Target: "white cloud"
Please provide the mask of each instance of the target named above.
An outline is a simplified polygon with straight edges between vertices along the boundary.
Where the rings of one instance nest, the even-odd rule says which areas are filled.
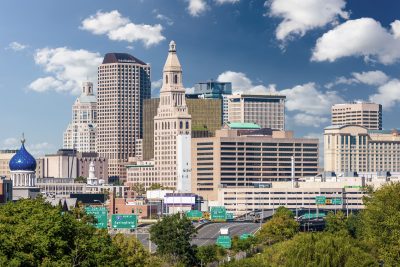
[[[379,22],[371,18],[361,18],[354,20],[349,20],[329,31],[317,40],[312,57],[312,61],[326,61],[333,62],[339,58],[353,56],[363,56],[366,61],[375,60],[385,65],[397,62],[400,58],[400,21],[397,20],[391,24],[391,32],[383,28]]]
[[[253,83],[244,73],[240,72],[227,71],[222,73],[218,76],[217,80],[223,82],[232,82],[232,88],[234,93],[268,94],[269,93],[285,95],[287,97],[286,106],[287,110],[291,112],[296,112],[293,118],[295,120],[296,124],[317,127],[322,124],[328,122],[327,116],[330,114],[330,109],[333,104],[345,102],[336,91],[325,91],[325,92],[318,90],[315,83],[307,83],[302,85],[298,85],[288,89],[280,90],[276,90],[276,85],[272,84],[267,86],[261,85],[254,85]]]
[[[187,10],[188,9],[190,15],[195,17],[199,16],[203,13],[208,9],[208,5],[207,5],[205,0],[187,0],[188,4]]]
[[[27,48],[29,46],[27,45],[21,44],[21,43],[14,41],[15,42],[11,42],[8,46],[7,49],[10,49],[14,51],[21,51]]]
[[[152,97],[159,96],[161,87],[162,87],[163,81],[162,77],[161,79],[154,81],[151,82],[151,95]]]
[[[169,17],[160,13],[159,13],[157,9],[154,9],[153,12],[154,13],[156,18],[160,20],[164,21],[170,26],[172,26],[174,23],[174,21]]]
[[[393,79],[378,88],[378,92],[375,94],[370,96],[370,101],[377,103],[382,104],[383,108],[385,109],[389,109],[393,107],[396,104],[400,102],[400,80],[396,79]]]
[[[51,74],[46,77],[39,78],[32,82],[28,87],[30,89],[38,92],[42,92],[52,90],[59,92],[63,91],[78,94],[81,92],[81,83],[88,79],[95,82],[97,79],[97,67],[102,61],[100,54],[81,49],[77,50],[72,50],[65,47],[52,49],[48,48],[38,49],[35,54],[34,59],[36,64],[42,67],[46,73]]]
[[[349,78],[343,77],[339,77],[333,82],[326,84],[325,87],[329,89],[336,85],[341,84],[345,84],[349,85],[354,84],[362,84],[373,85],[377,86],[378,85],[382,85],[387,82],[389,78],[384,72],[378,70],[374,71],[370,71],[358,73],[353,71],[352,76],[354,77]]]
[[[216,3],[220,5],[225,4],[234,4],[239,2],[241,0],[215,0]]]
[[[322,27],[330,23],[336,24],[339,18],[348,19],[349,14],[344,9],[346,4],[345,0],[267,0],[264,5],[269,8],[268,16],[282,18],[283,20],[278,26],[276,30],[276,38],[281,41],[284,41],[297,36],[303,37],[307,31]]]
[[[158,44],[165,39],[161,32],[164,28],[159,24],[154,25],[140,24],[135,24],[130,21],[129,18],[124,17],[116,10],[109,12],[103,12],[99,11],[94,15],[92,15],[82,21],[81,29],[86,30],[96,35],[106,34],[110,40],[134,42],[141,41],[147,47]]]
[[[36,143],[31,143],[27,142],[25,145],[29,153],[36,157],[43,156],[43,155],[54,151],[54,145],[51,144],[46,142]],[[21,140],[16,138],[12,137],[11,138],[7,138],[3,140],[0,144],[0,148],[3,149],[19,149],[21,145]]]

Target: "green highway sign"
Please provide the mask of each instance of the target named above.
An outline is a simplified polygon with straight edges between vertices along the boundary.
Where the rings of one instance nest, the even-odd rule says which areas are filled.
[[[111,220],[111,222],[112,228],[117,229],[133,229],[137,227],[137,215],[131,214],[113,214]]]
[[[234,218],[234,217],[233,213],[226,213],[226,219],[229,220],[233,220]]]
[[[316,196],[315,199],[315,203],[318,205],[325,205],[326,201],[326,197],[324,196]]]
[[[97,221],[98,222],[94,224],[95,227],[101,229],[107,229],[108,215],[107,209],[104,207],[99,207],[89,206],[85,208],[86,213],[89,215],[93,215]]]
[[[223,236],[219,235],[217,239],[216,244],[224,248],[229,249],[230,249],[232,245],[232,241],[230,236]]]
[[[242,234],[239,238],[240,240],[244,240],[251,237],[255,237],[254,236],[253,234],[246,233]]]
[[[334,205],[342,205],[342,199],[340,198],[332,198],[331,200],[331,204]]]
[[[211,207],[210,218],[211,220],[216,221],[226,221],[227,217],[226,208],[224,207]]]
[[[317,213],[307,213],[300,217],[303,219],[308,219],[321,218],[326,217],[326,213],[323,212],[319,212],[317,216]]]
[[[186,212],[186,216],[191,220],[199,220],[203,217],[203,213],[201,211],[197,210],[191,210]]]

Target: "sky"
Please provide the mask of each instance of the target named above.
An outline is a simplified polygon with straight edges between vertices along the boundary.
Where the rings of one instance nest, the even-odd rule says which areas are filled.
[[[400,1],[390,0],[170,0],[130,0],[108,1],[70,0],[66,1],[50,0],[1,0],[0,8],[0,149],[18,148],[21,134],[25,133],[28,149],[36,156],[56,152],[62,145],[62,136],[72,116],[71,108],[81,89],[81,83],[87,79],[96,83],[97,66],[101,63],[104,54],[110,52],[126,52],[150,64],[153,97],[157,97],[169,43],[173,39],[177,44],[178,55],[182,65],[184,86],[190,90],[195,83],[212,79],[233,83],[234,92],[263,93],[279,93],[287,96],[286,109],[286,129],[295,131],[295,136],[322,137],[324,127],[330,125],[330,109],[332,104],[358,100],[375,102],[383,105],[383,125],[385,129],[400,128],[400,123],[397,118],[400,109]]]

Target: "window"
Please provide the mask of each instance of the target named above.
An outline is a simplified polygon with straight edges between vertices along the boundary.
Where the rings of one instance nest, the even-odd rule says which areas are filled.
[[[166,80],[166,84],[168,84],[168,75],[166,75],[165,80]]]
[[[183,127],[183,123],[184,122],[180,121],[180,129],[184,128]]]
[[[174,78],[174,83],[177,84],[178,82],[178,77],[175,73]]]
[[[187,120],[186,125],[186,129],[189,129],[189,122]]]

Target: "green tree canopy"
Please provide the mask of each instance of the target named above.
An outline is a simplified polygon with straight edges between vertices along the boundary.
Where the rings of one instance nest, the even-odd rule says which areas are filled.
[[[207,266],[207,264],[220,260],[222,257],[226,255],[226,251],[222,248],[221,247],[214,244],[212,245],[207,245],[198,247],[196,255],[199,265],[203,266]]]
[[[150,229],[150,238],[157,246],[157,253],[167,258],[171,262],[180,262],[188,266],[194,265],[195,261],[195,248],[190,243],[191,239],[196,235],[196,231],[190,220],[185,215],[175,214],[176,215],[167,216],[153,225]]]
[[[258,234],[257,237],[260,241],[262,243],[272,244],[278,242],[290,239],[299,231],[299,223],[294,220],[294,215],[290,210],[283,207],[279,207],[276,211],[271,220],[262,225],[261,229]]]

